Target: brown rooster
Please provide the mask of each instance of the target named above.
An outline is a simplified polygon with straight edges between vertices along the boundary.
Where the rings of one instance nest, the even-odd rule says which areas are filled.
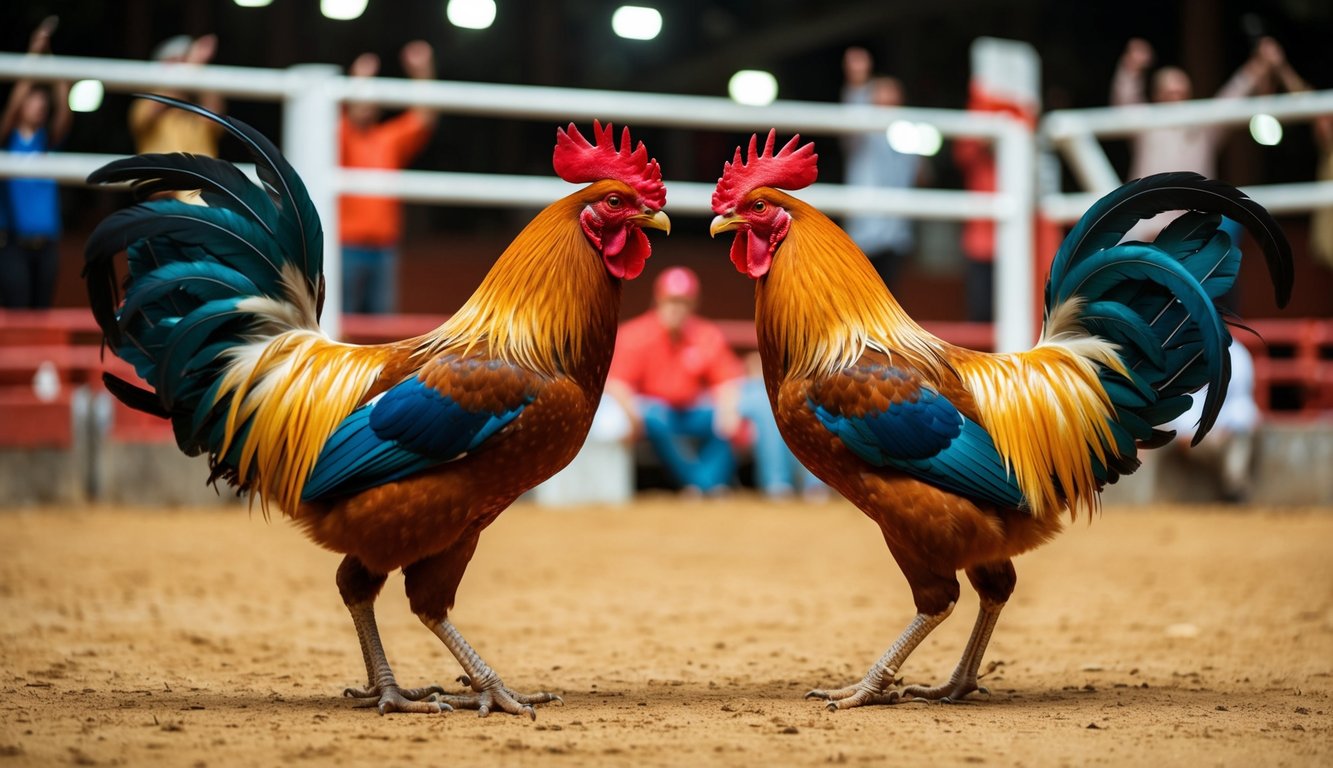
[[[1189,407],[1189,393],[1209,385],[1197,441],[1210,429],[1229,380],[1228,331],[1214,303],[1235,281],[1241,254],[1219,225],[1222,213],[1246,225],[1264,249],[1281,306],[1293,287],[1290,247],[1268,212],[1232,188],[1189,173],[1164,174],[1129,183],[1102,199],[1086,213],[1056,253],[1046,291],[1045,327],[1037,347],[1021,354],[987,354],[952,346],[929,334],[905,314],[852,240],[822,213],[778,189],[795,190],[811,184],[818,174],[813,146],[794,138],[775,155],[772,132],[761,154],[753,137],[745,159],[738,148],[714,191],[712,233],[736,231],[730,257],[738,270],[756,280],[756,325],[767,391],[782,434],[798,459],[875,521],[912,591],[918,615],[861,681],[841,689],[810,691],[834,709],[893,702],[905,697],[952,701],[978,690],[977,674],[987,643],[1017,580],[1011,558],[1048,540],[1061,530],[1063,515],[1096,510],[1101,487],[1138,467],[1137,448],[1161,446],[1172,434],[1156,429]],[[895,678],[910,653],[952,610],[959,595],[958,570],[964,571],[981,598],[979,616],[958,666],[943,685],[895,688]],[[1134,222],[1167,210],[1189,210],[1151,243],[1119,243]]]
[[[591,184],[546,208],[512,241],[472,297],[436,331],[403,342],[372,346],[342,344],[323,335],[317,322],[322,288],[320,224],[300,179],[267,139],[246,125],[180,102],[158,99],[216,121],[249,146],[264,186],[255,186],[231,164],[192,155],[145,155],[112,163],[90,176],[92,182],[134,181],[141,203],[108,217],[89,238],[85,273],[94,313],[113,352],[133,364],[152,392],[113,378],[107,384],[126,404],[172,420],[179,447],[188,454],[207,454],[215,478],[222,477],[294,519],[318,545],[346,554],[336,578],[361,643],[369,685],[345,691],[382,712],[436,712],[461,707],[536,715],[531,705],[559,699],[550,693],[523,695],[509,690],[447,619],[460,581],[484,529],[519,496],[569,463],[583,442],[600,398],[614,345],[622,281],[639,275],[651,250],[643,228],[669,229],[660,167],[625,131],[617,150],[612,128],[594,123],[594,145],[573,127],[558,131],[553,166],[565,181]],[[402,568],[412,609],[459,661],[470,693],[446,694],[441,687],[399,688],[376,630],[373,604],[389,572]],[[205,207],[157,196],[165,190],[202,188]],[[128,250],[129,274],[124,302],[120,301],[114,256]]]

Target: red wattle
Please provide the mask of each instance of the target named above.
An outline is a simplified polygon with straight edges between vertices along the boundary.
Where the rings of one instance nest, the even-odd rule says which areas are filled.
[[[737,270],[743,274],[748,274],[747,264],[748,260],[747,256],[751,234],[748,229],[741,229],[737,231],[730,249],[730,259]]]
[[[607,269],[613,276],[623,279],[633,279],[641,274],[651,253],[650,243],[646,235],[637,227],[628,228],[622,227],[607,233],[603,243],[603,258]]]
[[[776,247],[776,242],[771,243],[766,239],[756,236],[751,232],[750,237],[747,258],[747,268],[746,273],[752,278],[757,279],[767,273],[770,267],[773,252]]]

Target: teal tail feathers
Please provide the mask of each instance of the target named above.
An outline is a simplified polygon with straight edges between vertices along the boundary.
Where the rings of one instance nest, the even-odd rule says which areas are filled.
[[[140,155],[110,163],[89,176],[90,183],[131,182],[137,204],[108,216],[91,234],[86,245],[84,275],[93,312],[110,350],[133,365],[152,391],[108,375],[107,388],[128,406],[172,420],[178,446],[189,455],[219,453],[230,397],[215,402],[223,373],[237,348],[294,327],[316,330],[323,297],[322,234],[318,216],[299,177],[273,144],[255,129],[191,104],[160,96],[143,96],[216,122],[248,147],[261,183],[257,186],[233,164],[208,157],[177,153]],[[123,298],[115,257],[123,250],[129,258]],[[181,201],[169,192],[199,190],[203,206]],[[215,473],[227,474],[225,460]]]
[[[1138,467],[1137,446],[1153,447],[1165,443],[1173,434],[1157,428],[1189,409],[1189,395],[1207,385],[1202,417],[1194,441],[1203,439],[1215,421],[1230,380],[1230,360],[1227,349],[1232,340],[1218,300],[1234,286],[1241,260],[1240,248],[1220,226],[1223,215],[1246,226],[1263,250],[1280,307],[1288,302],[1294,281],[1291,248],[1277,223],[1265,209],[1234,188],[1192,173],[1165,173],[1130,182],[1099,200],[1067,235],[1054,260],[1045,292],[1047,328],[1058,309],[1078,301],[1077,319],[1084,331],[1116,344],[1129,376],[1104,367],[1100,377],[1115,410],[1113,429],[1120,458],[1107,467],[1097,467],[1104,480],[1109,481]],[[1163,211],[1187,211],[1164,229],[1152,243],[1120,242],[1133,225]]]

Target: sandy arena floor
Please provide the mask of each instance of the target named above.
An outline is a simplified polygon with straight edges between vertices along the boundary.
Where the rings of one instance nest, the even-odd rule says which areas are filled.
[[[288,524],[239,511],[51,510],[0,513],[0,767],[51,764],[143,766],[495,764],[602,765],[926,764],[930,765],[1333,764],[1333,513],[1327,510],[1114,509],[1018,561],[1019,585],[987,654],[991,694],[956,705],[909,704],[832,713],[800,696],[809,687],[842,685],[860,677],[912,616],[908,590],[871,524],[847,504],[766,506],[752,499],[680,504],[659,496],[628,508],[558,511],[523,505],[508,511],[487,533],[465,579],[454,619],[513,689],[559,691],[566,704],[542,707],[536,722],[503,715],[378,715],[338,696],[345,685],[364,683],[356,638],[332,580],[339,557],[309,545]],[[452,683],[458,667],[408,610],[396,575],[380,601],[380,624],[400,681]],[[952,668],[972,623],[977,600],[966,585],[958,611],[913,655],[903,672],[908,681],[939,682]]]

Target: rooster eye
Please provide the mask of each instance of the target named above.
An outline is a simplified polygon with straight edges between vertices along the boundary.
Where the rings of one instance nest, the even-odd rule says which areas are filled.
[[[766,208],[766,204],[761,199],[753,204],[753,210],[758,213],[762,213]]]
[[[622,198],[618,195],[611,195],[606,198],[607,205],[612,208],[619,208],[622,204]]]

